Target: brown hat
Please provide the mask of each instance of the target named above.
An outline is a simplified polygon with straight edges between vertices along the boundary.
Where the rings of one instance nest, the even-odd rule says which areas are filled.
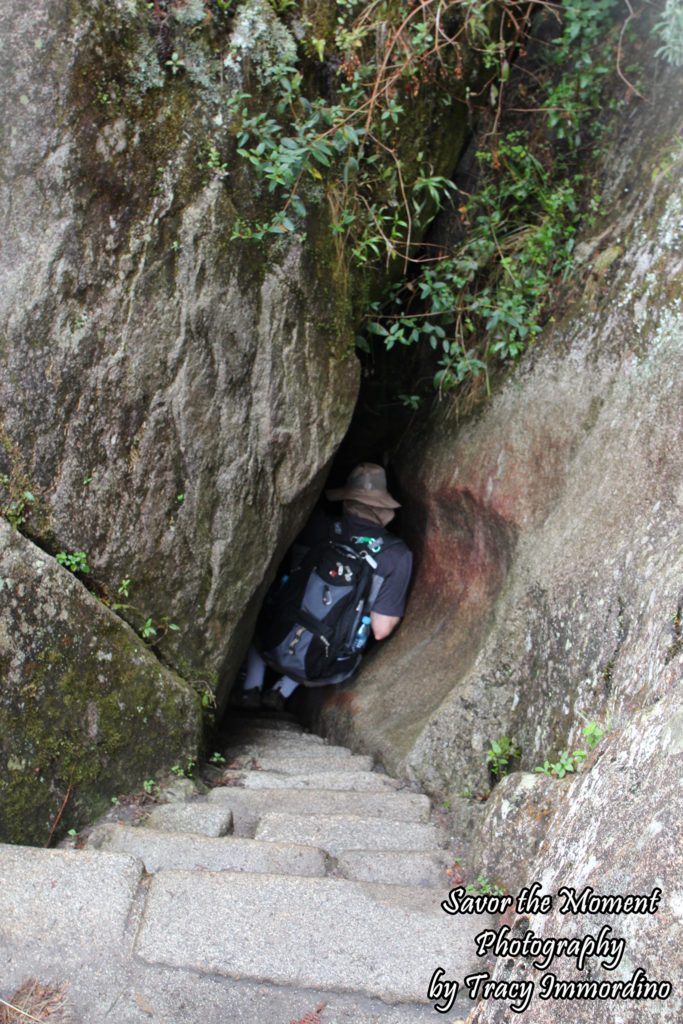
[[[356,501],[376,508],[393,509],[400,507],[400,503],[394,500],[388,491],[385,471],[381,466],[370,463],[362,463],[355,468],[348,477],[344,488],[331,490],[326,492],[327,498],[332,501]]]

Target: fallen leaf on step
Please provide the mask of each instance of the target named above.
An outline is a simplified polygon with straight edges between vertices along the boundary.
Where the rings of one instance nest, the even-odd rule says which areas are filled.
[[[154,1013],[153,1007],[151,1005],[141,994],[135,993],[135,1001],[140,1009],[145,1013],[153,1017]]]

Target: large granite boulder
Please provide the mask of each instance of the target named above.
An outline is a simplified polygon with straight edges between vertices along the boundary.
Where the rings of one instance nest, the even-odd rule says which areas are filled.
[[[250,62],[297,45],[269,5],[260,3],[260,31],[238,47],[234,71],[224,63],[230,52],[230,18],[207,20],[204,4],[179,4],[159,23],[147,5],[122,0],[55,4],[9,0],[0,12],[6,57],[0,70],[0,202],[5,212],[0,260],[0,472],[7,480],[0,501],[6,507],[27,489],[35,498],[21,527],[49,551],[85,551],[95,579],[113,601],[123,578],[130,579],[131,604],[156,621],[168,616],[182,628],[163,641],[162,654],[184,677],[219,687],[221,701],[240,661],[269,574],[308,514],[354,407],[359,372],[352,348],[356,315],[339,279],[324,207],[317,207],[308,238],[275,239],[266,246],[231,238],[238,214],[258,215],[261,190],[239,161],[233,165],[235,142],[227,130],[226,102]]]
[[[57,836],[103,812],[114,797],[142,787],[143,781],[178,764],[183,770],[196,756],[201,713],[199,697],[187,684],[163,665],[129,626],[89,592],[73,574],[22,536],[0,516],[0,828],[0,840],[45,845],[53,830]]]
[[[323,63],[321,41],[332,40],[340,11],[332,0],[295,9],[261,0],[224,4],[201,0],[147,4],[129,0],[76,0],[67,4],[8,0],[0,11],[5,57],[0,68],[0,202],[5,212],[0,260],[0,512],[48,555],[83,558],[89,564],[88,588],[139,633],[154,635],[156,654],[221,714],[248,644],[258,608],[279,561],[308,515],[351,417],[360,376],[352,345],[363,303],[383,277],[351,266],[341,240],[329,230],[335,196],[326,192],[324,174],[305,174],[306,211],[286,228],[249,241],[247,225],[267,223],[282,203],[258,168],[238,154],[241,111],[277,118],[277,79],[297,64],[311,98],[328,96],[342,59],[329,45]],[[446,175],[456,163],[467,129],[467,107],[430,88],[411,90],[397,145],[411,176],[421,159]],[[63,586],[61,615],[65,622],[80,622],[84,591]],[[66,645],[59,664],[80,679],[79,648]],[[369,53],[380,53],[388,28],[383,21],[365,43]],[[19,672],[21,636],[11,618],[5,625],[13,638],[13,672]],[[28,753],[7,750],[14,763],[34,763]],[[13,707],[18,677],[2,691]],[[41,642],[44,658],[53,667],[51,642]],[[165,704],[165,682],[151,704]],[[92,703],[85,686],[81,711]],[[414,216],[414,238],[425,228]],[[24,614],[13,602],[10,616]]]

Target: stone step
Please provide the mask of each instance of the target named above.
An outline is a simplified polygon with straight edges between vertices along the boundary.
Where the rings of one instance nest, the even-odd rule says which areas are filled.
[[[255,838],[275,842],[295,842],[323,849],[336,858],[351,850],[396,850],[435,851],[443,848],[446,842],[445,834],[433,825],[338,814],[329,816],[300,816],[278,812],[268,812],[262,817],[255,832]]]
[[[230,748],[258,743],[263,745],[274,744],[301,744],[309,747],[324,746],[329,746],[323,738],[315,734],[292,729],[280,730],[253,726],[245,728],[234,734],[234,741],[230,744]]]
[[[158,831],[199,834],[211,837],[218,837],[230,834],[233,830],[233,817],[230,809],[217,803],[209,803],[203,800],[180,803],[163,804],[154,808],[146,822],[149,827]]]
[[[296,774],[285,774],[273,771],[244,770],[233,774],[240,787],[250,790],[273,789],[311,789],[344,790],[350,792],[391,792],[399,789],[398,783],[390,777],[376,772],[362,771],[325,771]]]
[[[249,769],[256,767],[261,770],[292,774],[299,774],[316,771],[370,771],[374,765],[371,757],[367,755],[349,755],[345,756],[329,753],[321,757],[308,754],[291,754],[283,752],[276,755],[268,753],[262,755],[258,754],[255,758],[245,757],[240,758],[236,757],[231,761],[231,766],[242,767]],[[328,751],[332,748],[324,748]]]
[[[245,711],[238,709],[234,709],[234,713],[224,722],[222,728],[225,733],[241,735],[249,729],[257,729],[272,732],[289,732],[303,734],[304,730],[299,722],[293,718],[289,718],[279,713],[265,709],[261,709],[257,711]]]
[[[90,851],[45,850],[27,847],[0,845],[0,947],[3,951],[3,961],[10,951],[13,956],[20,956],[23,949],[39,951],[42,945],[49,945],[53,953],[86,958],[101,954],[117,958],[124,953],[124,937],[131,906],[142,877],[143,863],[128,855]]]
[[[231,873],[192,872],[196,879],[212,879],[211,888],[196,902],[196,886],[171,885],[164,898],[174,903],[172,929],[177,933],[177,921],[183,922],[187,935],[179,935],[174,950],[155,948],[155,932],[164,935],[156,896],[142,917],[150,883],[145,884],[142,861],[134,857],[98,850],[48,850],[0,845],[0,947],[4,956],[0,980],[0,995],[7,1000],[29,976],[61,989],[67,978],[66,996],[72,1019],[93,1024],[111,1024],[112,1019],[129,1024],[162,1021],[166,1024],[284,1024],[289,1021],[314,1018],[320,1006],[320,1022],[331,1024],[431,1024],[435,1010],[426,1002],[391,1005],[357,991],[347,982],[348,991],[336,991],[294,983],[278,984],[251,978],[241,970],[244,944],[230,921],[221,923],[227,904],[255,943],[255,930],[276,906],[282,878],[266,875],[235,875],[253,880],[248,888],[257,903],[262,892],[261,917],[252,916],[253,925],[240,911],[239,891],[225,880]],[[298,976],[297,958],[305,932],[301,930],[293,946],[286,931],[296,932],[301,917],[297,912],[295,922],[280,918],[274,933],[270,920],[261,933],[260,958],[276,957],[278,972]],[[324,947],[355,933],[352,916],[345,920],[341,934],[325,912],[340,914],[347,901],[335,902],[323,891],[301,924],[324,934]],[[227,936],[220,973],[209,971],[203,962],[202,944],[211,945],[211,933],[219,943]],[[412,962],[421,961],[421,931],[402,915],[399,922],[413,945]],[[145,960],[131,954],[140,922],[145,930]],[[200,932],[200,950],[189,950],[197,923],[208,905],[210,914]],[[291,888],[283,912],[291,914],[292,904],[308,894]],[[469,1008],[466,1001],[455,1006],[449,1018],[466,1016]],[[172,958],[195,961],[189,969],[164,964]],[[305,968],[307,980],[323,969],[317,959]],[[237,954],[240,970],[231,970],[229,961]],[[258,963],[250,971],[259,977],[264,973]],[[261,937],[273,933],[273,949]],[[303,963],[313,960],[307,948],[301,957]],[[433,933],[429,920],[424,925],[425,936]],[[334,965],[337,974],[347,974],[342,964]],[[376,949],[373,956],[383,962],[382,950]],[[363,905],[351,910],[362,918]],[[319,879],[338,886],[344,881]]]
[[[425,795],[401,792],[359,793],[336,790],[312,789],[274,789],[249,790],[232,786],[215,788],[209,792],[208,801],[211,806],[229,807],[232,813],[235,833],[239,835],[252,834],[258,823],[267,813],[274,811],[299,816],[315,816],[350,815],[361,818],[424,823],[429,822],[430,802]]]
[[[89,839],[88,847],[131,854],[140,858],[149,874],[167,870],[221,871],[226,870],[289,875],[325,876],[326,871],[323,851],[308,846],[286,843],[267,842],[231,836],[217,838],[196,834],[179,834],[138,827],[110,824],[95,830]]]
[[[485,915],[450,917],[439,908],[445,892],[418,887],[373,885],[344,880],[227,872],[213,873],[171,871],[153,876],[142,921],[135,944],[135,954],[144,962],[236,979],[248,979],[320,990],[356,992],[390,1002],[426,1002],[430,978],[437,967],[443,968],[446,978],[459,978],[480,968],[474,950],[474,937],[493,921]]]
[[[446,871],[453,866],[453,857],[444,850],[435,851],[393,850],[374,850],[370,851],[354,850],[341,853],[337,859],[337,870],[342,877],[352,880],[388,884],[394,884],[448,889],[450,884]]]
[[[350,750],[344,747],[311,742],[300,736],[284,739],[276,735],[272,740],[239,743],[233,744],[225,754],[229,762],[251,758],[273,757],[281,755],[334,760],[340,759],[349,760],[353,757]]]

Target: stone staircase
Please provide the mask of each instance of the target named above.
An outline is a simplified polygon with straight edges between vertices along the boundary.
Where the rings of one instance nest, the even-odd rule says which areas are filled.
[[[77,1022],[187,1024],[405,1024],[466,1018],[470,1004],[458,999],[444,1019],[426,998],[433,971],[442,967],[445,979],[460,979],[485,967],[475,954],[474,936],[493,922],[486,915],[448,916],[439,906],[449,890],[447,836],[431,822],[428,797],[401,789],[396,781],[374,770],[370,759],[326,743],[284,719],[253,716],[239,724],[221,785],[189,800],[157,805],[143,824],[102,823],[91,830],[85,849],[50,851],[0,845],[0,997],[7,999],[28,975],[58,987],[68,980],[67,994]]]

